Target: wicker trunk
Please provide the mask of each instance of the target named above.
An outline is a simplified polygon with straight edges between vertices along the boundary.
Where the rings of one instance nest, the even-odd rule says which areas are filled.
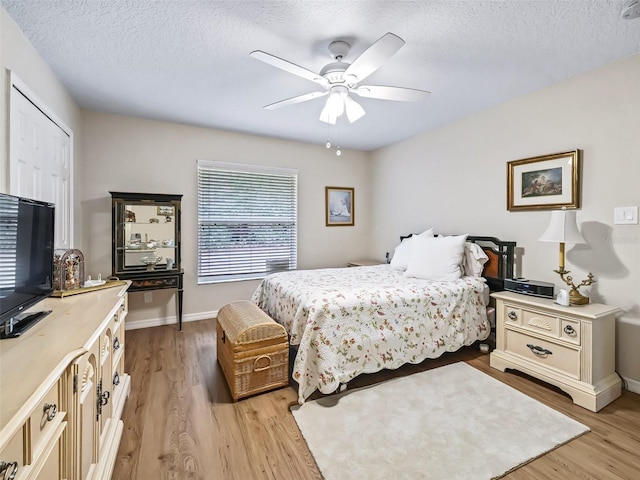
[[[234,401],[247,396],[288,385],[288,342],[285,328],[273,320],[256,305],[248,301],[238,301],[226,305],[219,310],[217,321],[217,357],[229,386]]]

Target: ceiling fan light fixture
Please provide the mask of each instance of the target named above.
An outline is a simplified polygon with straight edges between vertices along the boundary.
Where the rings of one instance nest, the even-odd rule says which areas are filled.
[[[351,97],[347,96],[344,100],[346,115],[350,123],[354,123],[355,122],[364,116],[366,112],[364,110],[361,105],[352,99]]]
[[[342,90],[336,90],[331,92],[320,115],[320,120],[331,124],[335,124],[338,118],[344,113],[345,109],[345,104]]]
[[[329,107],[329,102],[327,101],[319,117],[320,121],[333,125],[335,125],[337,120],[337,114],[336,116]]]

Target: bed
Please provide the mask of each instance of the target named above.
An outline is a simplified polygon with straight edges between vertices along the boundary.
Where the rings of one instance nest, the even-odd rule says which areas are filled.
[[[488,337],[491,329],[486,313],[489,289],[500,290],[500,279],[513,277],[514,242],[503,242],[492,237],[465,237],[465,255],[471,243],[488,256],[477,275],[461,275],[456,279],[433,280],[407,275],[410,269],[401,262],[400,246],[407,245],[410,239],[416,244],[427,232],[420,235],[403,237],[390,264],[371,266],[292,271],[275,273],[265,278],[253,294],[252,301],[287,330],[291,345],[297,346],[292,375],[299,386],[298,401],[301,405],[316,389],[325,394],[333,392],[360,374],[377,372],[383,369],[395,369],[406,363],[419,363],[428,358],[435,358]]]

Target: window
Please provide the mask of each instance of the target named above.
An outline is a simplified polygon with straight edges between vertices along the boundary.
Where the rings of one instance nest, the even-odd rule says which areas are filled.
[[[16,270],[17,259],[18,219],[18,202],[10,197],[0,197],[0,216],[2,219],[2,224],[0,224],[0,299],[6,297],[5,293],[13,292],[16,286],[16,277],[18,272]]]
[[[198,160],[197,164],[198,176],[198,284],[207,283],[261,278],[276,271],[296,269],[297,260],[297,170]]]

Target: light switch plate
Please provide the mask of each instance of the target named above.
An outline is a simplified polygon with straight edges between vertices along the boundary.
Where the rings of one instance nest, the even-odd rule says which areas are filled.
[[[614,207],[614,224],[620,225],[621,224],[638,224],[638,207],[637,206],[633,207]]]

